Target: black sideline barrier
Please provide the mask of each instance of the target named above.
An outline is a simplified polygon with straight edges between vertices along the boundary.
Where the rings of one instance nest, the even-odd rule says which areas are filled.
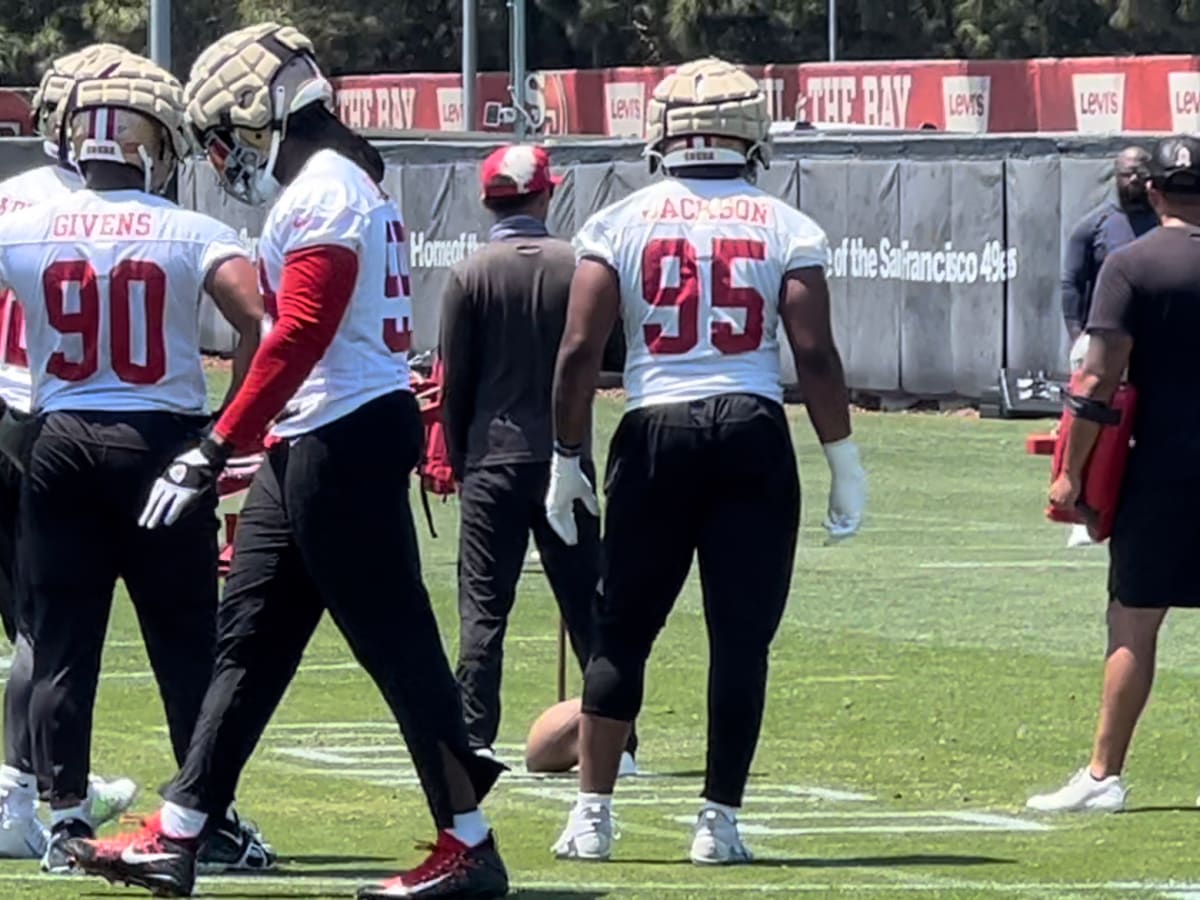
[[[1123,145],[1153,142],[1153,136],[1097,138],[1074,136],[960,136],[924,133],[888,135],[807,135],[777,139],[773,166],[758,176],[762,189],[798,205],[827,231],[831,248],[829,272],[836,334],[852,388],[869,393],[974,398],[994,383],[999,368],[1063,371],[1067,349],[1059,296],[1061,246],[1077,220],[1112,193],[1112,158]],[[437,342],[441,292],[450,267],[487,239],[489,219],[479,202],[478,167],[495,138],[442,141],[435,135],[419,140],[377,141],[389,167],[384,187],[400,201],[410,237],[414,307],[414,348],[425,351]],[[652,181],[637,142],[566,139],[550,143],[556,168],[565,178],[551,207],[550,226],[555,233],[568,238],[591,213]],[[207,164],[201,162],[187,165],[179,182],[179,201],[228,222],[253,242],[265,215],[226,197]],[[43,160],[40,142],[24,139],[0,140],[0,175],[10,174]],[[228,352],[233,334],[210,306],[202,317],[206,350]],[[794,372],[785,346],[782,353],[788,377]]]

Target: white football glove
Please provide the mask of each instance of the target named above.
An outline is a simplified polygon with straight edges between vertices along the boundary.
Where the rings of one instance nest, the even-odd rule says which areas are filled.
[[[827,517],[823,525],[832,539],[841,539],[853,536],[860,528],[865,508],[867,496],[866,474],[862,464],[857,446],[850,437],[842,440],[823,445],[832,476]]]
[[[579,542],[575,514],[575,502],[580,500],[591,515],[599,516],[599,506],[592,484],[582,470],[580,456],[568,457],[555,452],[552,460],[550,479],[545,501],[545,511],[549,525],[567,546],[574,546]]]
[[[173,525],[204,492],[214,487],[228,457],[228,451],[209,439],[205,439],[199,446],[187,451],[175,458],[153,485],[147,502],[139,519],[139,526],[149,529]]]

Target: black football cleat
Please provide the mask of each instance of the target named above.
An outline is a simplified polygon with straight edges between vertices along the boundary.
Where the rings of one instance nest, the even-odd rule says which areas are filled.
[[[468,847],[446,831],[441,831],[436,845],[426,845],[432,852],[421,865],[392,879],[377,887],[360,888],[357,895],[358,900],[391,900],[395,898],[471,898],[475,900],[505,897],[509,890],[507,871],[498,853],[493,833],[489,833],[485,841],[474,847]]]
[[[67,843],[67,849],[79,870],[86,874],[104,878],[109,882],[144,888],[159,897],[189,897],[193,892],[196,876],[196,840],[181,840],[168,837],[162,833],[159,814],[143,822],[140,830],[119,835],[108,840],[74,839]]]
[[[276,867],[277,855],[273,847],[265,841],[257,828],[251,823],[232,813],[207,834],[200,845],[197,857],[197,870],[199,874],[208,875],[228,873],[253,873],[270,871]]]

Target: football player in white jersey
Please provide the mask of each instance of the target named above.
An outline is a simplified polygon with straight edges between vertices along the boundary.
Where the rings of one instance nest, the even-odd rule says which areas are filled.
[[[148,532],[137,526],[142,505],[161,467],[196,439],[208,421],[199,334],[200,301],[207,292],[252,349],[257,340],[262,305],[247,252],[232,229],[154,195],[168,183],[186,145],[182,130],[182,88],[174,78],[143,58],[128,54],[77,74],[63,116],[72,156],[86,180],[84,188],[0,218],[0,284],[18,295],[24,307],[36,437],[25,455],[18,528],[19,576],[28,598],[22,621],[35,646],[31,713],[35,767],[50,802],[52,829],[42,868],[67,870],[66,841],[95,834],[87,796],[92,715],[102,647],[116,579],[123,578],[135,607],[164,702],[173,747],[181,760],[198,718],[216,642],[216,492],[210,492],[174,531]]]
[[[797,539],[800,497],[794,452],[782,401],[778,331],[781,321],[792,347],[809,417],[829,459],[833,480],[826,526],[835,537],[851,536],[859,527],[865,502],[865,478],[851,433],[847,388],[830,326],[826,234],[807,216],[754,186],[746,176],[769,161],[769,121],[765,97],[755,80],[732,64],[709,58],[684,65],[658,85],[648,106],[648,156],[666,177],[593,215],[575,238],[578,260],[555,377],[556,452],[545,506],[550,522],[568,544],[576,538],[576,514],[597,514],[597,501],[578,461],[601,355],[619,314],[628,346],[624,377],[627,406],[609,451],[604,549],[608,566],[583,693],[580,750],[580,795],[554,851],[559,858],[608,860],[612,843],[611,801],[622,748],[642,702],[645,665],[653,643],[686,580],[694,553],[698,559],[710,648],[708,748],[703,807],[694,827],[690,858],[698,864],[735,864],[751,859],[739,835],[737,816],[762,722],[769,649],[786,605]]]
[[[377,151],[343,125],[332,111],[332,89],[317,67],[310,41],[293,28],[264,23],[229,34],[199,55],[186,88],[190,124],[229,194],[254,204],[272,203],[257,247],[273,325],[251,367],[245,387],[200,446],[181,455],[163,472],[141,520],[151,533],[170,533],[212,483],[233,448],[256,440],[274,419],[266,461],[256,475],[241,514],[220,617],[218,658],[188,759],[164,794],[167,802],[137,833],[110,841],[75,841],[76,862],[86,872],[148,888],[161,895],[186,896],[194,889],[194,849],[212,815],[228,804],[239,776],[296,670],[306,645],[326,610],[384,696],[403,734],[438,829],[437,845],[424,863],[377,888],[362,889],[360,897],[499,897],[508,893],[507,875],[479,803],[505,767],[471,753],[457,689],[421,577],[415,528],[408,502],[408,481],[422,451],[423,427],[407,374],[411,311],[405,230],[398,209],[380,187],[385,167]]]
[[[4,764],[0,769],[0,858],[41,858],[45,852],[48,834],[37,815],[37,785],[34,773],[29,707],[32,690],[33,657],[27,629],[19,628],[15,573],[16,518],[21,475],[9,457],[0,453],[0,618],[13,649],[10,671],[4,689]],[[95,44],[50,62],[32,101],[35,126],[52,161],[0,181],[0,217],[81,188],[84,184],[76,169],[64,164],[60,144],[60,103],[71,88],[76,73],[126,52],[114,44]],[[26,355],[22,309],[11,290],[0,295],[0,405],[27,414],[31,408],[31,384]],[[85,812],[95,827],[123,813],[135,798],[136,786],[126,778],[109,781],[90,775]]]

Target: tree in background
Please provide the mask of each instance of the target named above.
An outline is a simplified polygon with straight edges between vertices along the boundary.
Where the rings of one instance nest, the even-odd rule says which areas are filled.
[[[1193,52],[1200,43],[1200,0],[839,0],[840,57],[850,59],[919,58],[1016,58],[1053,55]],[[668,64],[714,52],[744,63],[795,62],[826,58],[826,0],[529,0],[530,68],[571,68]],[[460,6],[458,0],[345,0],[334,7],[320,0],[240,0],[233,4],[204,0],[172,0],[174,72],[184,78],[196,53],[223,33],[246,24],[271,19],[293,23],[313,38],[325,68],[333,74],[458,70],[460,55]],[[37,82],[44,60],[97,40],[112,41],[145,52],[148,0],[87,0],[74,4],[44,0],[0,0],[0,83],[28,85]],[[480,70],[507,69],[506,0],[478,0]]]

